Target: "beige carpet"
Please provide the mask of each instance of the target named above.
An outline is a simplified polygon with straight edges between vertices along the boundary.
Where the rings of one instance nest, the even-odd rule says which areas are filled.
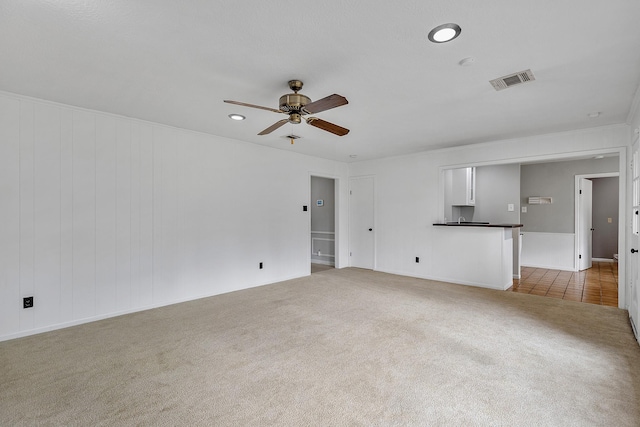
[[[446,284],[354,269],[331,269],[309,277],[143,312],[34,336],[0,343],[0,425],[79,425],[352,426],[454,425],[459,426],[640,426],[640,348],[632,335],[625,310],[547,298]]]

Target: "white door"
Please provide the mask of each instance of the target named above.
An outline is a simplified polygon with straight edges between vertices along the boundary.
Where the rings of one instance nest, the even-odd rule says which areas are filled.
[[[362,178],[352,178],[350,181],[350,233],[350,242],[349,246],[350,254],[350,266],[368,269],[374,269],[374,246],[375,242],[374,217],[374,181],[373,177],[366,177]]]
[[[632,228],[631,240],[630,244],[631,248],[626,259],[628,260],[631,273],[627,290],[627,299],[629,314],[637,331],[640,326],[640,312],[638,302],[639,268],[638,269],[639,260],[640,240],[639,236],[640,232],[640,166],[638,148],[638,140],[637,138],[632,148],[632,210],[631,214]],[[619,256],[626,256],[624,253]]]
[[[592,180],[582,178],[580,181],[579,204],[580,202],[579,213],[579,270],[584,270],[592,267],[592,230]]]

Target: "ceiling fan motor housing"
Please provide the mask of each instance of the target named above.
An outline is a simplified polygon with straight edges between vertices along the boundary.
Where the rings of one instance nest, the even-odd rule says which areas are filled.
[[[280,110],[286,113],[294,113],[292,112],[300,113],[303,107],[307,104],[311,102],[310,98],[302,94],[294,93],[281,96],[279,102],[279,106]]]

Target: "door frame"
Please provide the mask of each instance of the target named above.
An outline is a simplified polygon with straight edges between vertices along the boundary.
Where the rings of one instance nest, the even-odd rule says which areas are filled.
[[[638,249],[638,229],[640,220],[637,215],[640,195],[640,189],[638,189],[634,182],[635,177],[639,175],[640,139],[640,129],[635,129],[631,146],[630,159],[630,190],[628,195],[629,211],[631,217],[629,223],[629,240],[627,243],[625,253],[630,253],[631,248]],[[640,308],[638,300],[638,270],[640,261],[637,255],[631,255],[629,263],[629,277],[625,284],[625,295],[629,295],[629,302],[627,306],[623,307],[628,309],[631,325],[636,339],[640,344],[640,334],[638,330],[638,318],[640,315]]]
[[[579,255],[580,249],[580,226],[579,222],[580,214],[580,183],[581,179],[605,178],[610,177],[618,177],[619,181],[618,187],[619,191],[618,218],[619,222],[618,239],[618,248],[619,260],[618,265],[619,269],[618,276],[618,300],[620,309],[624,307],[625,284],[621,280],[625,277],[621,270],[624,268],[624,263],[619,262],[623,259],[625,240],[620,234],[624,235],[624,214],[626,197],[623,192],[623,186],[621,180],[621,173],[620,172],[596,173],[575,175],[574,192],[574,231],[575,235],[574,244],[574,271],[580,271]]]
[[[580,252],[580,244],[581,242],[580,233],[580,179],[608,178],[612,178],[616,177],[620,180],[620,172],[604,172],[602,173],[591,173],[575,176],[574,196],[575,204],[574,215],[575,213],[574,224],[575,228],[574,267],[575,271],[580,271],[580,262],[579,258]],[[618,239],[618,254],[620,254],[620,239]],[[590,204],[593,206],[593,199]],[[618,200],[618,205],[620,205],[620,200]],[[620,216],[618,212],[618,220]]]
[[[308,175],[307,188],[308,211],[307,242],[307,250],[306,248],[307,258],[308,274],[311,274],[311,244],[311,205],[313,201],[311,199],[311,178],[314,177],[330,179],[334,179],[334,222],[335,226],[334,235],[334,267],[337,269],[345,267],[344,260],[340,245],[341,241],[343,225],[340,220],[341,194],[341,189],[344,184],[344,179],[339,176],[318,172],[312,172],[310,171]]]

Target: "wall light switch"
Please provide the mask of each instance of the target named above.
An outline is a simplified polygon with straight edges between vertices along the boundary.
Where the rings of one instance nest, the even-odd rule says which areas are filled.
[[[522,207],[521,210],[522,213],[527,213],[527,207],[525,206],[526,207]]]
[[[509,212],[513,212],[515,211],[515,207],[514,204],[508,204],[508,210]]]
[[[612,223],[612,218],[607,218],[607,222],[610,223]]]

